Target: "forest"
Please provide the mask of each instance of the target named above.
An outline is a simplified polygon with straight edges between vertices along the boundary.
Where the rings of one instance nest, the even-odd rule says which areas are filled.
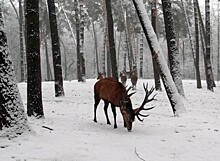
[[[147,157],[143,150],[137,151],[147,146],[141,144],[147,140],[146,136],[142,138],[141,132],[151,135],[146,129],[148,125],[155,133],[157,124],[162,129],[157,131],[162,135],[151,137],[161,145],[165,142],[169,145],[169,137],[179,138],[173,135],[180,134],[184,141],[181,147],[188,147],[188,142],[193,142],[196,148],[200,143],[212,147],[214,151],[208,151],[207,155],[215,154],[209,160],[220,157],[216,151],[220,144],[216,139],[218,132],[219,109],[218,105],[220,70],[220,33],[219,17],[220,1],[198,0],[118,0],[73,0],[49,0],[45,1],[15,0],[0,0],[0,87],[0,150],[6,151],[1,160],[34,160],[33,154],[23,155],[22,151],[27,149],[23,145],[19,154],[9,155],[9,151],[30,139],[36,140],[34,149],[47,148],[52,145],[40,143],[38,139],[45,139],[51,135],[50,141],[55,140],[66,132],[66,140],[60,139],[68,145],[62,145],[63,148],[71,148],[70,142],[76,143],[74,147],[76,158],[67,156],[71,153],[67,150],[55,157],[45,157],[41,154],[35,160],[103,160],[95,155],[99,150],[89,151],[92,143],[96,148],[100,148],[98,144],[93,142],[94,137],[86,138],[92,135],[98,135],[98,129],[110,139],[109,151],[116,151],[115,139],[120,140],[121,134],[125,135],[121,124],[133,133],[131,138],[138,143],[134,145],[129,139],[128,134],[122,145],[133,151],[133,155],[115,153],[120,156],[117,160],[124,160],[130,158],[138,160],[145,160],[140,156],[139,152],[146,158],[154,160],[164,160],[157,152]],[[107,124],[111,125],[108,115],[108,106],[110,103],[114,121],[114,129],[120,129],[112,133],[105,127],[98,107],[100,99],[104,101],[104,113],[107,120]],[[158,150],[164,153],[169,153],[165,160],[175,159],[186,158],[188,154],[176,156],[184,149],[177,149],[173,154],[162,149]],[[201,152],[197,157],[190,153],[188,160],[208,160]],[[169,149],[171,151],[180,143],[176,141]],[[116,116],[120,112],[118,126],[116,123]],[[149,118],[147,112],[151,114],[149,123],[143,123]],[[168,124],[164,134],[162,131],[165,127],[163,121]],[[210,145],[205,141],[210,134]],[[82,141],[84,145],[77,143],[77,137]],[[213,105],[208,112],[204,107]],[[155,143],[151,142],[150,146],[156,149]],[[56,153],[59,148],[57,146],[52,153]],[[100,135],[99,143],[105,137]],[[93,116],[95,125],[90,123]],[[196,142],[195,138],[201,138],[200,142]],[[76,136],[72,141],[71,134]],[[207,120],[201,122],[200,117]],[[198,129],[204,123],[207,127],[202,127]],[[112,160],[111,156],[104,160]],[[83,150],[76,149],[79,145]],[[207,102],[202,100],[207,96]],[[139,108],[132,107],[140,104]],[[190,126],[192,120],[196,121]],[[64,107],[63,111],[58,108]],[[108,151],[103,149],[104,154]],[[41,134],[37,137],[32,136]],[[190,134],[193,138],[189,139]]]

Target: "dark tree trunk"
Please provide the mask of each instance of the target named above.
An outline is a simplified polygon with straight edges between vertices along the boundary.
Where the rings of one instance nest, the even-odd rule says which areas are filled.
[[[113,78],[118,81],[119,80],[118,77],[118,73],[116,57],[116,52],[114,38],[114,30],[113,21],[111,5],[111,0],[105,0],[106,6],[107,17],[108,29],[108,35],[109,45],[111,61],[112,73]]]
[[[75,0],[74,3],[75,9],[75,13],[76,29],[76,41],[77,47],[76,45],[77,59],[77,76],[78,82],[82,82],[83,81],[82,76],[82,74],[80,68],[80,57],[81,59],[80,52],[80,26],[79,11],[79,5],[78,0]]]
[[[0,112],[0,137],[14,137],[21,134],[26,130],[28,129],[27,120],[22,102],[17,84],[15,80],[14,69],[13,71],[12,63],[9,58],[8,53],[7,39],[4,30],[4,26],[1,5],[0,8],[0,60]],[[4,127],[8,127],[8,129],[4,129]]]
[[[53,61],[54,72],[55,86],[55,97],[64,96],[63,80],[62,73],[61,57],[60,46],[58,31],[56,16],[54,0],[47,0],[48,6],[49,16],[50,26],[52,47]]]
[[[27,83],[27,112],[28,116],[32,116],[41,117],[44,115],[42,101],[41,79],[40,53],[40,49],[39,28],[39,1],[37,0],[35,1],[27,1],[26,17],[27,31]]]
[[[140,44],[140,78],[143,78],[143,39],[144,35],[145,34],[141,33]]]
[[[84,57],[84,28],[85,24],[84,24],[85,19],[84,15],[85,17],[84,13],[85,15],[85,8],[83,4],[83,0],[80,0],[80,6],[79,4],[80,8],[80,71],[82,72],[80,72],[82,76],[81,75],[83,82],[85,82],[86,76],[85,58]]]
[[[168,55],[170,65],[170,69],[172,77],[175,83],[179,93],[183,96],[184,96],[184,92],[181,77],[180,65],[179,58],[179,54],[176,42],[176,35],[174,29],[174,22],[172,12],[171,4],[170,0],[162,0],[163,13],[164,17],[165,26],[167,42],[168,46],[168,51],[169,57]]]
[[[152,25],[157,36],[157,25],[156,27],[157,21],[157,8],[156,3],[157,5],[157,0],[152,0],[151,9],[151,19]],[[155,84],[155,89],[158,90],[162,90],[161,86],[159,73],[157,67],[156,63],[154,59],[152,59],[153,63],[154,78]]]
[[[195,64],[196,72],[197,88],[202,88],[201,81],[200,73],[199,62],[199,32],[198,17],[198,10],[196,0],[193,0],[194,6],[194,10],[195,26],[195,45],[196,53],[195,51],[196,55]]]
[[[218,1],[218,49],[217,64],[217,79],[219,82],[220,78],[220,34],[219,36],[220,32],[220,12],[219,14],[220,10],[220,1]]]
[[[24,43],[24,37],[23,22],[23,11],[22,2],[23,1],[19,0],[19,19],[20,17],[19,22],[19,26],[20,42],[20,59],[21,75],[21,82],[25,81],[26,78],[24,77],[26,76],[25,71],[26,73],[25,68],[25,58]]]
[[[210,57],[210,49],[211,45],[210,40],[211,36],[210,35],[211,31],[210,22],[210,7],[209,0],[205,0],[205,10],[206,26],[206,33],[205,37],[206,43],[205,42],[206,46],[205,59],[207,78],[207,89],[212,90],[210,91],[214,91],[213,86],[214,88],[214,85],[212,69]]]

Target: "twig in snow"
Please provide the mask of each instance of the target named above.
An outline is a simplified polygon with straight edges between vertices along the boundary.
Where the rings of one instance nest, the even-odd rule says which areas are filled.
[[[140,160],[145,161],[145,160],[141,158],[137,152],[136,147],[135,148],[135,153]]]
[[[42,126],[42,127],[47,129],[53,131],[53,129],[46,126]]]

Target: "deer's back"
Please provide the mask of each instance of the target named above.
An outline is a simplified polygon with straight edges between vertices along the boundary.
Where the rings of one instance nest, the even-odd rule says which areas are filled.
[[[119,106],[120,100],[119,100],[122,95],[126,93],[126,90],[122,83],[121,83],[117,81],[112,78],[106,78],[99,80],[94,86],[94,91],[95,95],[99,96],[99,98],[114,104],[114,105]]]

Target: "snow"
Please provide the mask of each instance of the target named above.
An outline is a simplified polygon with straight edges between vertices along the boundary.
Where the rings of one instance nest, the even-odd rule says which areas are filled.
[[[45,117],[44,119],[27,118],[29,122],[32,132],[27,132],[11,140],[4,138],[0,138],[0,161],[86,161],[140,161],[141,159],[149,161],[220,161],[220,155],[219,151],[220,147],[220,98],[220,82],[216,83],[215,93],[207,90],[205,81],[202,81],[203,89],[196,89],[196,80],[184,80],[183,82],[186,98],[184,102],[188,112],[178,117],[173,117],[172,110],[164,89],[162,92],[154,92],[153,94],[157,93],[156,100],[147,104],[147,107],[156,106],[155,108],[147,112],[150,116],[145,118],[144,122],[140,122],[136,119],[133,125],[133,129],[130,133],[123,126],[123,121],[119,109],[117,109],[117,118],[118,128],[114,130],[113,125],[107,125],[104,113],[102,101],[99,105],[97,111],[97,119],[98,123],[93,122],[93,85],[98,80],[92,79],[87,79],[86,83],[80,83],[76,81],[64,82],[65,97],[54,98],[54,82],[43,82],[43,101]],[[131,99],[135,108],[141,104],[144,97],[144,92],[142,84],[148,82],[150,87],[154,84],[154,80],[139,79],[137,85],[137,93],[133,95]],[[24,105],[26,106],[27,101],[26,88],[26,83],[19,83],[19,87]],[[113,116],[110,107],[109,112],[110,121],[113,123]],[[127,85],[131,85],[129,78]],[[43,125],[52,129],[43,128]]]

